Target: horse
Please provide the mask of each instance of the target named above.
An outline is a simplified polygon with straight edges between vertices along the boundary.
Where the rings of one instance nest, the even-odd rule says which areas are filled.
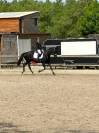
[[[55,75],[55,74],[51,65],[51,55],[54,55],[54,57],[57,57],[56,48],[50,48],[46,50],[47,49],[42,48],[43,52],[43,54],[42,52],[43,56],[40,60],[40,58],[34,58],[34,56],[33,56],[36,51],[37,53],[37,49],[35,52],[35,50],[22,53],[20,57],[19,58],[18,63],[17,61],[17,66],[21,66],[20,65],[23,60],[25,60],[25,62],[23,62],[23,68],[22,75],[25,71],[25,67],[27,64],[29,69],[32,73],[33,75],[33,72],[31,68],[31,66],[32,62],[39,63],[41,63],[43,67],[44,68],[40,70],[37,72],[41,72],[45,70],[46,70],[46,66],[47,64],[50,68],[50,70],[51,70],[53,75]],[[39,54],[38,55],[39,57]]]

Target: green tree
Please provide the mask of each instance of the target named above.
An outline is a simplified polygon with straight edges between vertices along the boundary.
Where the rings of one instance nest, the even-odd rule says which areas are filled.
[[[40,32],[46,32],[51,33],[52,37],[55,38],[61,38],[74,37],[78,37],[85,36],[89,34],[95,33],[99,33],[99,2],[96,1],[98,0],[66,0],[65,4],[64,2],[63,4],[62,0],[56,0],[56,2],[51,2],[50,0],[46,0],[46,2],[39,1],[35,0],[14,0],[11,2],[10,3],[5,0],[0,0],[0,12],[13,11],[29,11],[36,10],[40,11],[40,15],[39,24]]]
[[[84,36],[90,34],[99,33],[99,3],[95,2],[97,1],[93,1],[89,4],[91,5],[87,5],[84,11],[84,14],[82,18],[81,17],[82,30],[81,28],[82,32],[83,37]]]

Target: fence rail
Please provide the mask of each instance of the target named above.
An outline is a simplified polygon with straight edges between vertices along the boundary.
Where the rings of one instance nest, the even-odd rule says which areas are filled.
[[[64,61],[61,63],[59,63],[55,64],[57,63],[52,63],[52,67],[56,69],[57,68],[59,68],[68,69],[69,67],[72,68],[70,67],[75,68],[80,67],[84,68],[88,67],[92,68],[96,68],[99,69],[99,64],[91,63],[75,63],[75,61],[70,59],[65,59],[65,61],[62,57],[61,59]],[[8,68],[6,67],[12,68],[17,67],[17,61],[19,57],[16,55],[0,55],[0,68],[5,68],[3,67]],[[39,64],[35,64],[35,66],[41,66],[40,62]],[[99,58],[99,56],[96,57]]]

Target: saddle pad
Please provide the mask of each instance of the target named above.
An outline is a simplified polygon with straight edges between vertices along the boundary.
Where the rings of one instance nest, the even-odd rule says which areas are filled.
[[[34,51],[33,58],[37,59],[38,58],[38,54],[39,53],[35,52]]]

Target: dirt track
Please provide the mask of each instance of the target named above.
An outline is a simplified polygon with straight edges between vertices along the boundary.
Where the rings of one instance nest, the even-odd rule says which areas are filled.
[[[37,73],[36,69],[33,76],[28,70],[22,77],[21,73],[21,69],[16,69],[10,70],[2,69],[0,72],[0,133],[99,133],[99,70],[72,70],[55,70],[57,76],[52,76],[49,70],[40,74]]]

